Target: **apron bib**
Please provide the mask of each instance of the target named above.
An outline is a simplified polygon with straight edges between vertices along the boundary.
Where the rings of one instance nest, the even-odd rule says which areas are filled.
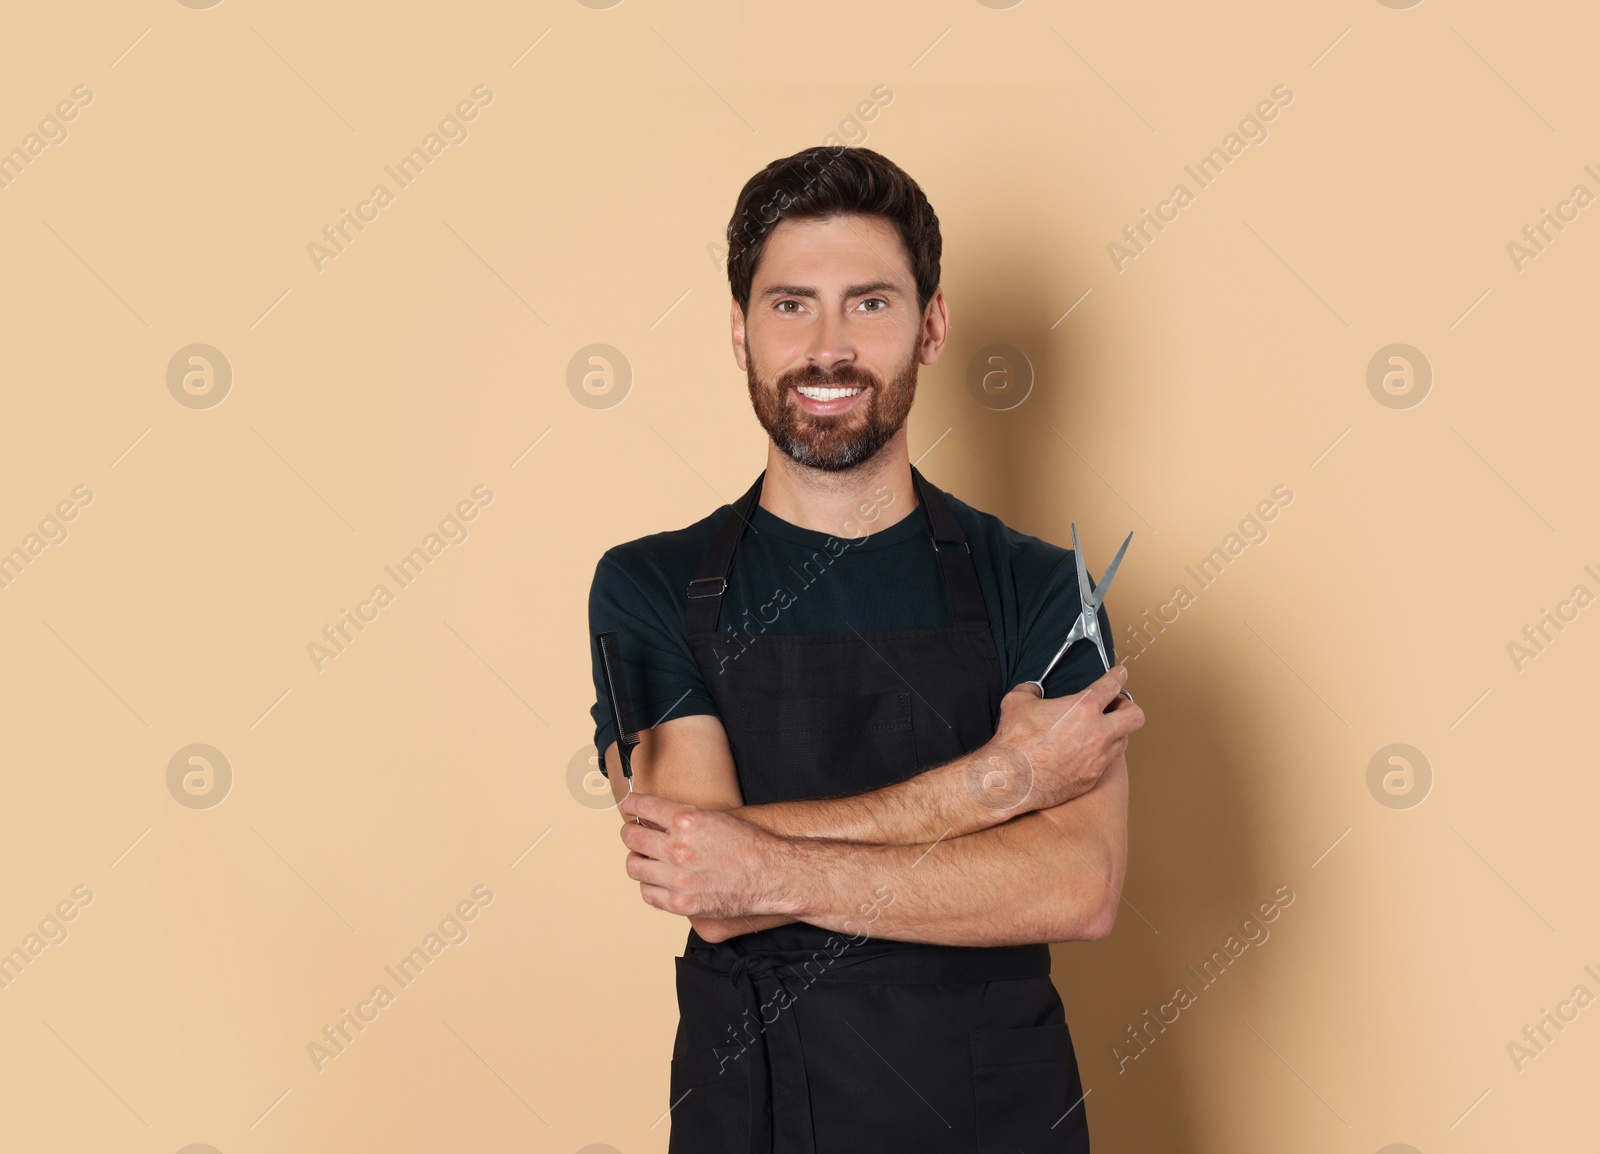
[[[893,902],[892,889],[862,893],[861,916],[850,933],[798,922],[711,945],[691,929],[683,957],[675,958],[680,1019],[671,1066],[671,1154],[829,1154],[862,1150],[924,1154],[1080,1154],[1089,1150],[1083,1092],[1061,1001],[1051,981],[1049,946],[967,947],[900,942],[872,935],[873,909]],[[758,503],[764,472],[721,522],[687,589],[686,637],[728,736],[746,805],[851,795],[900,781],[980,747],[994,735],[1003,691],[997,653],[968,544],[943,495],[911,468],[950,610],[948,628],[814,635],[718,632],[719,611],[738,545]]]

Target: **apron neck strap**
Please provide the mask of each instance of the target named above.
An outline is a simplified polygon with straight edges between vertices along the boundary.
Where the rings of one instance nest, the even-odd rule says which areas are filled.
[[[702,558],[695,576],[689,583],[687,592],[686,635],[716,632],[722,596],[726,589],[735,551],[756,507],[765,474],[764,469],[749,489],[731,508],[730,513],[719,524],[712,541]]]
[[[910,472],[938,561],[954,627],[988,627],[988,619],[967,539],[939,489],[933,487],[913,465]],[[765,475],[764,470],[720,523],[687,589],[686,634],[715,632],[736,549],[756,509]]]
[[[939,489],[927,482],[913,464],[911,471],[914,484],[918,491],[939,562],[953,626],[960,628],[988,627],[988,619],[968,541]]]

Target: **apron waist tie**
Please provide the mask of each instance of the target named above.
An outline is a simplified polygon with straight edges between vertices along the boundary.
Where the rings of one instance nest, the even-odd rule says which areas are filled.
[[[780,1154],[775,1117],[785,1118],[782,1138],[786,1148],[794,1141],[796,1150],[811,1151],[814,1147],[803,1048],[795,1016],[789,1008],[797,995],[784,972],[793,966],[741,951],[727,974],[732,985],[741,993],[748,1017],[741,1030],[754,1041],[746,1053],[750,1058],[750,1154]],[[784,1070],[782,1080],[774,1077],[774,1069]]]

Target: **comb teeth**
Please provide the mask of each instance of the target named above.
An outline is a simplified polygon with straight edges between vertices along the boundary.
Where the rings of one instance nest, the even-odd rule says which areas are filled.
[[[618,735],[619,752],[626,758],[629,750],[638,743],[638,729],[625,671],[620,652],[620,640],[616,631],[607,631],[596,636],[602,670]]]

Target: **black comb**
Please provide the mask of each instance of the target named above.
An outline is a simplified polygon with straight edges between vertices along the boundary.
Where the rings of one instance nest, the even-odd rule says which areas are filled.
[[[639,744],[638,729],[635,723],[634,711],[625,671],[620,652],[619,634],[614,631],[598,633],[595,638],[610,708],[616,729],[619,758],[625,778],[629,779],[631,789],[631,751]]]

